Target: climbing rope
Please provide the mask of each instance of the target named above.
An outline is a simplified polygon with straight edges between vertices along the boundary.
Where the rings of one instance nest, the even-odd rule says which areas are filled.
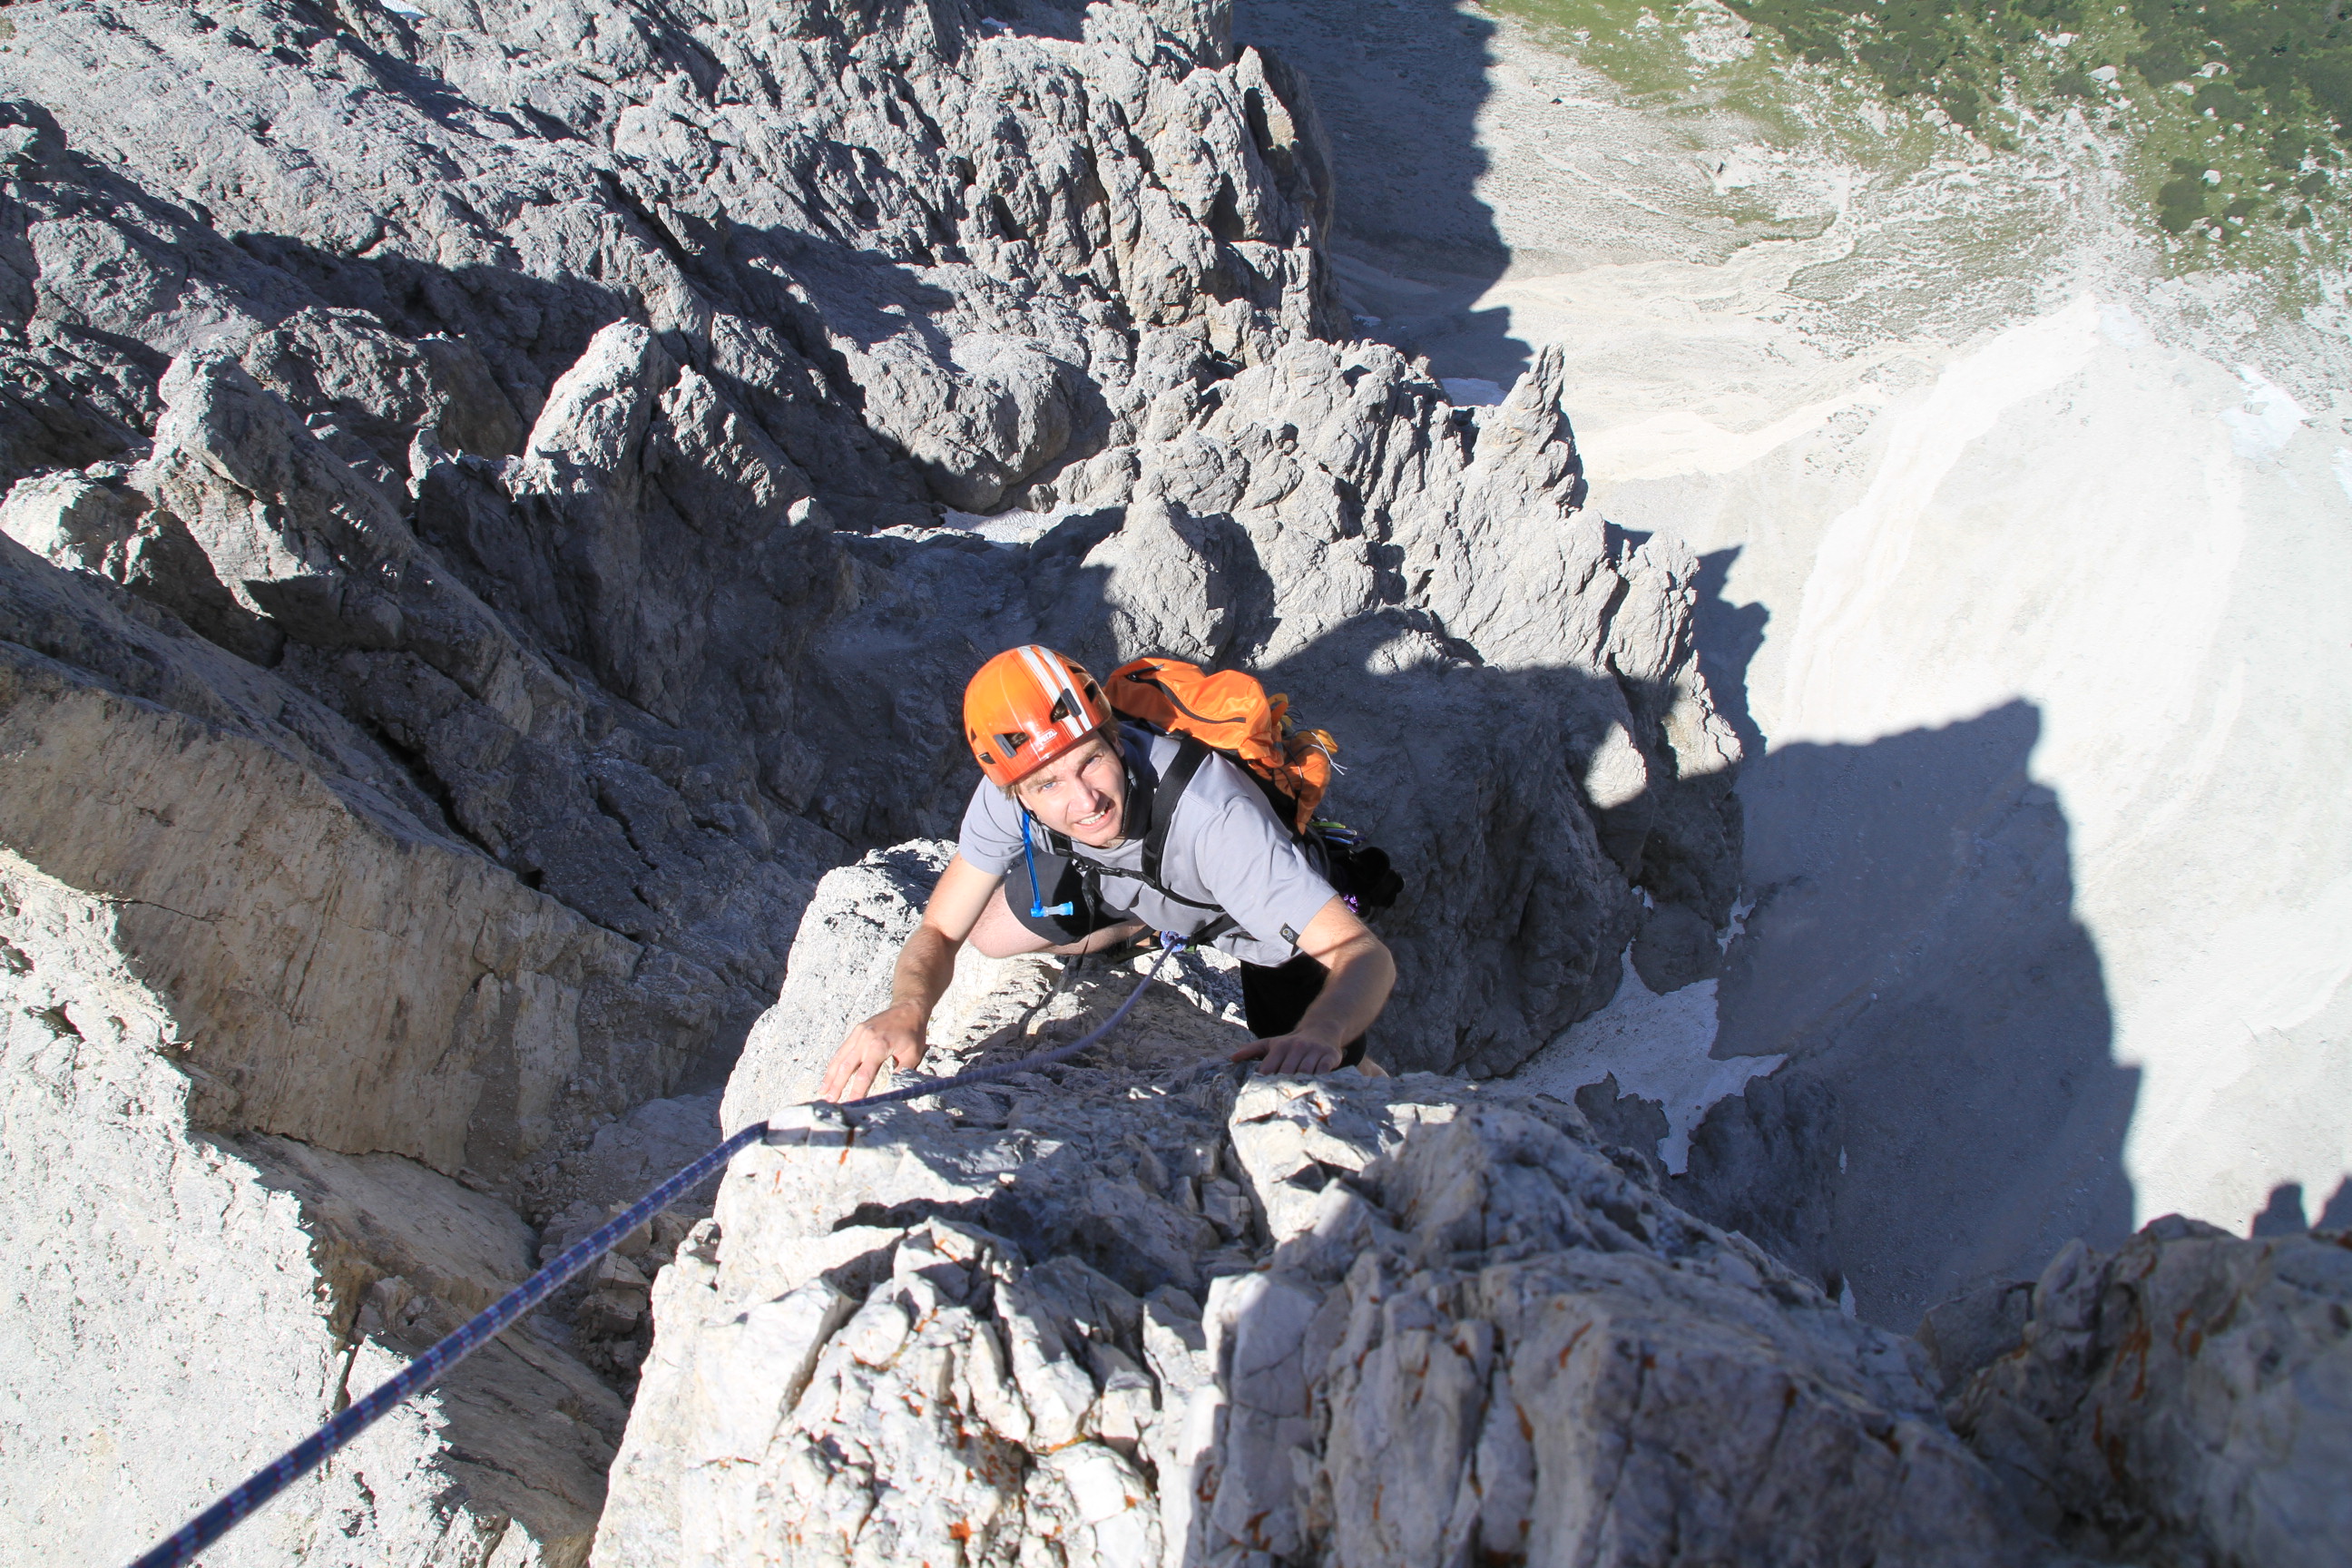
[[[670,1177],[621,1214],[569,1247],[512,1291],[427,1350],[385,1383],[340,1412],[316,1432],[242,1482],[140,1558],[131,1568],[179,1568],[389,1411],[403,1403],[518,1321],[664,1209],[718,1173],[741,1150],[772,1135],[772,1122],[746,1126]],[[1103,1025],[1076,1041],[1006,1064],[975,1068],[948,1078],[920,1079],[899,1089],[843,1103],[841,1108],[878,1106],[1004,1079],[1068,1060],[1099,1042],[1120,1025],[1186,939],[1163,931],[1160,957]]]

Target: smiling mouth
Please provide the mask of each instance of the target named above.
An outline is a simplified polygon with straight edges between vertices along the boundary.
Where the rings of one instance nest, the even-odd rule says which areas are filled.
[[[1090,816],[1077,818],[1073,821],[1073,826],[1082,828],[1089,828],[1105,821],[1109,816],[1109,808],[1106,807]]]

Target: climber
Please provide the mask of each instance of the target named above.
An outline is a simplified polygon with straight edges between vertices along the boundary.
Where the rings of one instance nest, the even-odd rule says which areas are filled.
[[[1361,1060],[1364,1033],[1384,1006],[1396,974],[1391,954],[1316,866],[1250,775],[1225,757],[1194,747],[1195,772],[1181,779],[1179,740],[1118,722],[1093,676],[1075,662],[1034,644],[998,654],[968,684],[964,728],[984,774],[963,816],[958,846],[896,964],[889,1007],[854,1026],[826,1068],[821,1096],[834,1101],[865,1095],[884,1061],[911,1071],[925,1054],[927,1020],[952,978],[956,952],[968,939],[986,956],[1097,953],[1153,931],[1171,931],[1218,946],[1242,960],[1245,1017],[1255,1038],[1232,1059],[1260,1061],[1263,1073],[1322,1073]],[[1165,775],[1175,798],[1157,799]]]

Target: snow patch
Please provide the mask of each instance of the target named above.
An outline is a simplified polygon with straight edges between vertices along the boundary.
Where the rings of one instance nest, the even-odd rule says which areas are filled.
[[[989,516],[950,510],[943,512],[943,525],[973,533],[993,543],[1014,547],[1024,546],[1044,536],[1066,516],[1071,509],[1058,509],[1045,512],[1013,510]]]
[[[1773,1072],[1788,1058],[1783,1055],[1715,1059],[1709,1054],[1717,1031],[1717,981],[1700,981],[1662,996],[1649,990],[1633,967],[1630,945],[1623,955],[1621,987],[1609,1006],[1569,1028],[1508,1077],[1515,1085],[1572,1102],[1576,1090],[1614,1074],[1620,1092],[1660,1102],[1670,1125],[1655,1152],[1672,1174],[1687,1170],[1690,1137],[1715,1102],[1740,1091],[1748,1079]]]
[[[1718,935],[1717,941],[1719,952],[1727,952],[1733,942],[1744,933],[1747,919],[1755,910],[1758,900],[1751,895],[1742,895],[1730,908],[1725,928]]]
[[[1505,399],[1507,391],[1497,383],[1486,378],[1442,378],[1441,384],[1449,402],[1456,407],[1485,406],[1499,405]]]
[[[2223,412],[2219,417],[2231,433],[2233,450],[2242,458],[2257,458],[2270,456],[2284,447],[2307,420],[2306,411],[2287,393],[2272,383],[2254,366],[2241,364],[2237,373],[2248,394],[2241,407]]]

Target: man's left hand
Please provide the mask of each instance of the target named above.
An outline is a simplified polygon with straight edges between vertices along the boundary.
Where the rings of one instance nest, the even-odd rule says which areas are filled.
[[[1318,1074],[1334,1070],[1341,1065],[1344,1048],[1310,1034],[1294,1033],[1256,1040],[1233,1054],[1231,1059],[1237,1062],[1263,1058],[1259,1071],[1263,1074]]]

